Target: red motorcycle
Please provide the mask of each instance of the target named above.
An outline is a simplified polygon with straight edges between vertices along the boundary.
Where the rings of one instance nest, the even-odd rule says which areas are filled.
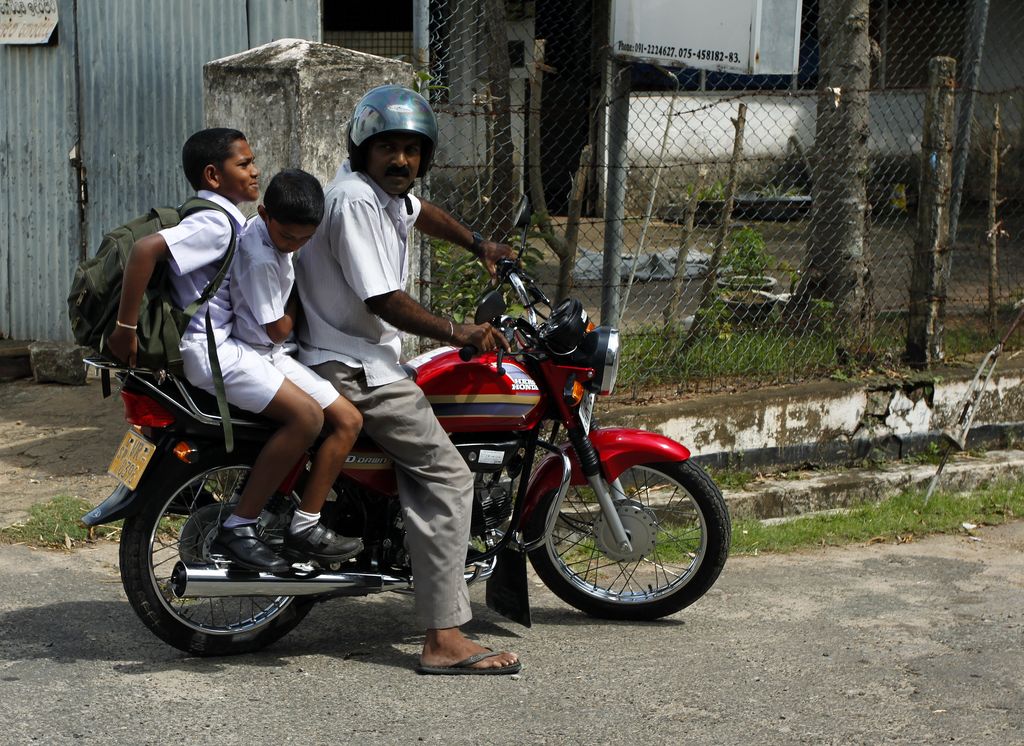
[[[650,431],[592,426],[595,397],[612,394],[620,359],[619,331],[590,323],[580,302],[569,299],[553,308],[515,258],[498,266],[500,285],[483,296],[477,310],[477,324],[487,319],[506,334],[513,351],[475,355],[473,350],[442,347],[411,360],[407,365],[475,476],[471,537],[467,552],[467,582],[487,581],[487,605],[517,622],[530,625],[525,557],[556,596],[587,614],[610,619],[649,620],[675,613],[699,599],[715,583],[726,561],[731,533],[730,517],[720,491],[682,445]],[[215,400],[177,377],[91,359],[86,362],[119,379],[129,428],[109,469],[122,482],[105,501],[82,518],[87,526],[124,519],[120,545],[120,571],[127,598],[143,622],[163,641],[195,655],[245,653],[273,643],[299,623],[318,600],[412,588],[413,582],[392,461],[368,440],[357,441],[322,513],[324,523],[343,535],[363,537],[364,552],[342,565],[296,564],[284,575],[241,571],[209,550],[221,521],[230,514],[255,457],[274,426],[249,412],[232,410],[236,448],[226,453]],[[298,500],[308,461],[303,459],[280,486],[260,518],[260,530],[271,545],[281,540]],[[522,313],[509,316],[502,290],[512,289]]]

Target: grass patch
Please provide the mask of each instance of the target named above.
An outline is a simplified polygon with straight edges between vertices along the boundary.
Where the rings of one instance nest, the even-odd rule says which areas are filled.
[[[816,515],[777,524],[767,525],[757,520],[734,521],[731,553],[736,554],[756,555],[761,553],[786,552],[807,548],[879,541],[905,543],[929,534],[970,532],[962,524],[985,525],[999,525],[1024,515],[1024,484],[1002,483],[964,494],[935,493],[925,506],[922,491],[904,492],[882,503],[859,505],[843,513]]]
[[[0,542],[9,544],[20,543],[40,547],[72,549],[74,546],[98,540],[115,539],[119,536],[121,522],[92,528],[87,527],[81,523],[80,518],[94,507],[84,499],[66,496],[57,496],[48,502],[33,506],[30,511],[30,517],[24,522],[0,529]]]
[[[706,468],[707,472],[714,482],[720,489],[731,490],[744,489],[758,478],[758,474],[747,470],[722,469]]]
[[[738,323],[719,313],[708,320],[705,334],[683,350],[688,333],[677,327],[666,330],[663,326],[649,323],[631,326],[623,331],[619,384],[622,391],[632,388],[634,397],[640,389],[673,386],[679,391],[703,382],[719,384],[732,380],[785,381],[824,377],[847,380],[862,371],[880,370],[907,374],[911,372],[902,362],[906,345],[906,312],[880,313],[868,339],[845,339],[824,310],[816,315],[823,322],[815,329],[793,329],[774,316],[760,325]],[[989,351],[999,338],[988,331],[986,322],[977,318],[952,315],[946,319],[943,341],[947,359],[954,360]],[[1004,328],[1012,316],[1012,308],[1002,313],[999,328]]]
[[[713,380],[732,377],[783,378],[806,374],[810,371],[826,372],[835,368],[836,339],[828,335],[808,334],[794,335],[786,329],[768,327],[761,329],[737,329],[717,334],[708,334],[696,340],[689,349],[684,350],[685,333],[665,334],[661,328],[648,328],[623,334],[622,366],[619,375],[623,386],[650,386],[682,383],[695,380]]]

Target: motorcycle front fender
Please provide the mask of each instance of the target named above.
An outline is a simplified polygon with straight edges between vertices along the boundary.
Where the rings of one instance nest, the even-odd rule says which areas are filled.
[[[600,428],[590,431],[590,439],[599,456],[603,477],[610,482],[618,478],[626,469],[639,464],[659,462],[676,462],[688,459],[691,453],[686,447],[662,435],[643,430],[623,428]],[[560,454],[550,454],[539,465],[530,480],[523,519],[524,525],[541,495],[559,488],[562,478],[562,453],[568,453],[572,468],[570,485],[584,485],[587,481],[571,444],[567,443],[560,446]]]

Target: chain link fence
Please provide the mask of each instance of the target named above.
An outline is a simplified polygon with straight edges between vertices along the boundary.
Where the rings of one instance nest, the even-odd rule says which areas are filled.
[[[947,238],[947,282],[926,301],[945,303],[942,347],[948,359],[989,349],[1002,334],[1024,278],[1024,57],[1024,6],[1017,0],[804,0],[799,70],[792,76],[755,76],[612,62],[608,53],[607,0],[432,0],[429,5],[429,94],[442,130],[434,168],[423,190],[466,222],[492,235],[507,235],[519,195],[530,195],[535,219],[529,262],[551,297],[577,296],[595,319],[612,316],[623,333],[624,353],[618,395],[629,398],[781,382],[874,369],[901,369],[905,365],[915,251],[926,250],[918,206],[936,195],[919,193],[930,59],[943,54],[957,60],[951,179],[938,193],[950,205],[943,218],[956,234]],[[421,299],[440,312],[467,313],[484,280],[463,252],[431,242],[422,246]],[[621,95],[628,95],[628,124],[624,163],[609,154],[609,133]],[[609,186],[625,170],[623,214],[609,215]]]

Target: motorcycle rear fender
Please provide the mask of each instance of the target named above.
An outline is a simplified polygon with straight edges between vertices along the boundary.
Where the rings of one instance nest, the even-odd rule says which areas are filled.
[[[638,464],[658,462],[677,462],[687,460],[690,456],[689,450],[684,446],[662,435],[642,430],[623,428],[601,428],[590,431],[590,438],[598,454],[604,478],[608,481],[614,481],[627,469]],[[562,455],[552,453],[541,462],[530,481],[523,519],[524,525],[541,495],[560,487],[562,475]],[[569,454],[572,470],[570,480],[571,485],[584,485],[587,481],[570,443],[560,445],[560,452]]]
[[[170,438],[160,442],[136,489],[133,490],[120,483],[103,502],[80,519],[85,526],[94,526],[113,522],[136,514],[148,500],[166,498],[168,489],[175,489],[200,470],[229,462],[252,463],[256,452],[237,446],[233,454],[229,456],[224,452],[223,444],[210,444],[200,443],[200,455],[197,463],[189,464],[176,458],[171,450],[178,439]]]
[[[130,507],[137,493],[123,484],[119,484],[107,498],[99,505],[87,513],[80,519],[83,524],[90,527],[100,525],[118,520],[128,514]]]
[[[81,518],[82,523],[87,526],[94,526],[113,522],[133,515],[139,511],[146,500],[163,486],[181,484],[179,477],[188,470],[188,466],[177,459],[163,449],[158,449],[136,489],[132,489],[120,483],[103,502]]]

